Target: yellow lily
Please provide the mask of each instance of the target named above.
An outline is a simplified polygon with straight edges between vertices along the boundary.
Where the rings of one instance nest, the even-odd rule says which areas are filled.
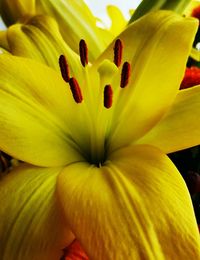
[[[18,22],[26,23],[27,20],[31,17],[38,14],[44,14],[49,15],[55,18],[58,23],[62,36],[68,45],[76,52],[78,52],[77,43],[81,37],[86,39],[90,47],[89,51],[91,62],[100,55],[100,54],[108,45],[114,38],[117,35],[122,31],[126,24],[127,24],[120,11],[117,7],[112,6],[108,6],[108,13],[112,21],[112,25],[110,30],[100,28],[96,26],[97,20],[83,0],[76,0],[70,1],[64,0],[45,0],[41,1],[27,0],[16,0],[12,1],[8,0],[0,0],[0,12],[4,21],[8,26]],[[116,21],[118,22],[117,27],[116,26]]]
[[[91,259],[200,259],[200,241],[189,193],[183,180],[176,168],[165,154],[174,151],[198,144],[200,139],[199,123],[197,119],[200,112],[200,86],[180,91],[179,86],[183,76],[186,62],[196,30],[197,22],[191,18],[183,18],[170,12],[150,13],[128,27],[92,65],[87,63],[87,49],[84,41],[80,41],[80,52],[81,62],[77,62],[77,55],[67,56],[67,64],[64,56],[60,56],[60,64],[63,80],[57,71],[30,59],[4,54],[0,55],[0,149],[27,163],[16,169],[0,181],[0,254],[2,260],[22,259],[58,259],[62,254],[62,249],[70,243],[75,237],[79,240]],[[113,45],[115,55],[113,64]]]

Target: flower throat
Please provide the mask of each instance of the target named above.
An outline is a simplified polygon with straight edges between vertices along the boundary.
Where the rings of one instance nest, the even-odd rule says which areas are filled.
[[[70,77],[70,70],[67,59],[64,55],[60,55],[59,60],[59,64],[62,77],[65,82],[69,84],[72,95],[74,100],[77,104],[82,103],[83,97],[81,89],[78,82],[75,77]],[[98,148],[98,144],[95,152],[95,148],[90,151],[86,159],[91,163],[95,164],[99,167],[104,163],[107,157],[107,142],[105,137]],[[114,44],[113,51],[113,62],[118,69],[121,66],[122,60],[123,45],[121,40],[117,39]],[[102,96],[103,96],[103,106],[107,109],[111,108],[113,104],[113,90],[111,84],[104,85]],[[122,64],[121,74],[121,78],[119,86],[123,89],[128,85],[130,77],[130,63],[126,61]],[[79,53],[81,65],[85,68],[88,64],[88,50],[86,42],[82,38],[79,43]],[[99,139],[103,139],[100,136]]]

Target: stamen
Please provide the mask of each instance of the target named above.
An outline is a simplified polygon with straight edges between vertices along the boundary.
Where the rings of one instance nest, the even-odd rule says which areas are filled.
[[[121,78],[120,87],[123,88],[127,86],[129,82],[130,74],[130,63],[126,62],[124,62],[122,69]]]
[[[79,47],[80,59],[83,66],[85,67],[86,64],[87,66],[88,62],[88,51],[86,42],[82,39],[81,41],[80,39]]]
[[[74,99],[76,103],[81,103],[83,99],[80,87],[76,79],[72,77],[71,79],[70,77],[69,83],[72,94]]]
[[[67,82],[69,82],[70,78],[69,67],[66,59],[64,55],[60,55],[59,60],[59,64],[62,76],[63,79]]]
[[[112,106],[112,102],[113,92],[111,86],[112,85],[106,85],[104,89],[104,107],[106,108],[110,108]]]
[[[118,39],[115,41],[114,50],[114,62],[117,67],[119,67],[121,63],[122,59],[122,51],[123,47],[122,42],[120,39]]]

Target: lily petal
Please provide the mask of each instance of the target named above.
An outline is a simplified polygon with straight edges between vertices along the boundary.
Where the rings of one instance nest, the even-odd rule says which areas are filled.
[[[179,92],[172,107],[163,119],[148,133],[142,138],[137,143],[144,144],[151,144],[161,149],[165,153],[169,153],[184,149],[200,144],[199,118],[200,110],[200,86],[194,87],[179,91]]]
[[[124,90],[119,87],[120,79],[118,79],[118,83],[112,84],[116,87],[114,95],[116,102],[116,107],[113,118],[112,126],[110,132],[110,149],[113,150],[127,144],[131,141],[137,140],[154,126],[164,115],[169,108],[177,94],[185,69],[186,62],[189,54],[197,27],[197,21],[191,18],[186,19],[169,11],[158,11],[160,12],[151,13],[141,18],[131,25],[118,37],[124,43],[123,58],[122,64],[127,60],[131,65],[131,75],[130,82]],[[113,61],[113,49],[114,43],[112,43],[102,56],[94,64],[94,68],[100,64],[106,57]]]
[[[7,35],[6,31],[0,31],[0,47],[4,49],[9,50],[9,47],[7,39]]]
[[[188,259],[200,259],[200,242],[198,230],[189,194],[186,186],[180,174],[167,156],[154,147],[142,145],[120,149],[111,155],[110,159],[100,168],[84,163],[76,163],[65,168],[58,177],[57,189],[61,204],[65,214],[66,219],[73,231],[76,237],[81,243],[91,259]]]
[[[35,11],[35,0],[16,0],[12,1],[2,0],[0,2],[0,12],[2,17],[4,21],[8,26],[12,24],[17,22],[20,18],[25,17],[23,16],[33,15]]]
[[[57,0],[58,1],[52,0],[40,0],[36,2],[36,13],[41,13],[50,15],[54,17],[59,24],[60,30],[62,35],[65,40],[74,51],[78,53],[78,46],[76,43],[80,41],[82,38],[87,41],[89,48],[89,59],[92,61],[100,55],[100,54],[106,47],[109,43],[105,44],[105,38],[101,37],[101,30],[96,25],[96,19],[91,12],[87,6],[84,1],[80,0],[67,1]],[[109,34],[108,30],[106,34]],[[103,35],[105,35],[105,31]]]
[[[24,24],[19,23],[9,27],[7,31],[7,40],[10,52],[14,55],[19,56],[30,58],[46,64],[51,67],[59,71],[59,67],[58,60],[60,55],[64,54],[67,58],[71,76],[80,76],[82,69],[80,62],[80,57],[74,52],[71,49],[65,42],[62,37],[59,31],[58,25],[54,19],[48,16],[43,15],[39,15],[31,18]],[[78,47],[79,42],[76,42]]]
[[[87,124],[87,119],[80,108],[74,100],[71,93],[69,85],[62,80],[61,76],[52,69],[29,59],[3,54],[0,57],[0,109],[1,113],[0,122],[0,149],[11,155],[15,158],[40,166],[61,166],[82,159],[77,143],[82,143],[74,139],[76,137],[85,142],[86,138],[83,134],[84,130],[81,132],[77,124]]]
[[[0,198],[1,202],[0,213],[0,254],[2,260],[19,260],[23,259],[38,260],[42,259],[47,260],[51,259],[56,260],[60,258],[63,254],[62,249],[69,245],[74,238],[74,236],[66,225],[61,211],[57,203],[57,199],[55,191],[55,186],[58,175],[61,169],[59,168],[41,168],[25,165],[16,169],[0,181]]]
[[[111,20],[111,25],[110,29],[109,29],[111,33],[115,36],[119,35],[123,29],[124,29],[128,22],[127,21],[123,15],[123,14],[120,9],[116,6],[112,5],[108,5],[107,8],[107,12]]]

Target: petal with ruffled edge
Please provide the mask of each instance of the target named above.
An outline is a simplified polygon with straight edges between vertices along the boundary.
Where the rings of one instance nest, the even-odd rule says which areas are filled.
[[[65,214],[66,219],[73,231],[76,237],[81,243],[91,259],[196,259],[200,259],[200,242],[198,230],[189,193],[185,184],[181,176],[168,157],[155,148],[150,146],[142,145],[120,149],[111,155],[108,161],[100,168],[84,163],[76,163],[65,168],[58,177],[57,189],[61,204]]]
[[[169,153],[188,148],[200,144],[200,131],[199,127],[200,103],[200,86],[196,86],[191,88],[179,91],[174,103],[170,110],[166,115],[153,129],[137,142],[141,144],[150,144],[155,146],[159,148],[165,152],[165,153]]]
[[[48,259],[57,260],[63,255],[62,249],[69,245],[74,238],[74,236],[66,224],[57,202],[57,198],[55,189],[57,177],[62,168],[42,168],[26,165],[17,168],[0,181],[0,198],[1,202],[0,213],[0,250],[1,260],[20,260],[24,259],[35,260],[50,260]]]
[[[87,141],[88,133],[86,137],[85,134],[89,129],[89,124],[84,113],[84,104],[78,105],[74,100],[68,84],[64,82],[59,74],[52,69],[46,66],[28,59],[4,54],[0,56],[0,109],[1,113],[0,118],[0,149],[18,159],[40,166],[58,166],[65,165],[72,162],[82,160],[79,144],[88,147]],[[80,132],[80,126],[86,124],[88,128],[83,128]]]
[[[127,21],[124,16],[120,9],[116,6],[112,5],[108,5],[107,8],[107,12],[111,20],[111,25],[110,29],[109,29],[113,36],[116,36],[121,33],[122,30],[126,27],[127,23]]]
[[[186,19],[169,11],[161,11],[149,14],[143,17],[128,27],[119,37],[124,44],[123,57],[123,62],[128,61],[131,65],[131,76],[129,85],[123,89],[119,87],[121,67],[118,74],[118,84],[115,79],[112,85],[115,90],[113,96],[113,109],[114,117],[113,115],[112,125],[108,139],[110,144],[110,150],[114,150],[142,136],[148,131],[162,118],[164,114],[169,108],[177,94],[184,72],[186,63],[197,27],[197,21],[190,18]],[[113,48],[114,42],[94,64],[94,68],[98,67],[104,59],[108,59],[113,60]]]

